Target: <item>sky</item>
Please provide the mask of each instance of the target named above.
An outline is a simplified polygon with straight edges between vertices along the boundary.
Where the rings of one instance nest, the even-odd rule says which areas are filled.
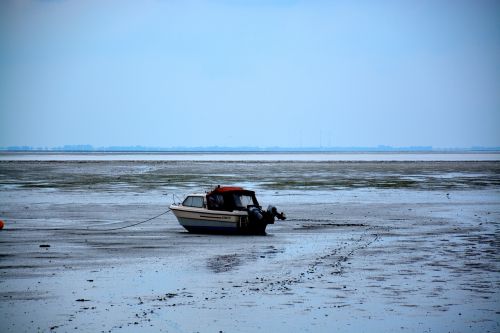
[[[182,1],[153,0],[135,1],[51,0],[0,1],[0,146],[21,146],[52,147],[87,143],[96,147],[112,146],[189,147],[199,146],[322,147],[424,146],[443,147],[500,146],[500,1],[421,0],[367,1],[233,0]]]

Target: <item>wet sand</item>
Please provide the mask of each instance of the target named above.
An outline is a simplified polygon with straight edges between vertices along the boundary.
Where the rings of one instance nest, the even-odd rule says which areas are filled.
[[[500,331],[500,162],[290,162],[60,162],[0,162],[0,217],[7,225],[0,232],[0,332],[66,331],[113,332],[285,332],[294,331],[327,332],[335,331],[352,332],[496,332]],[[268,226],[266,236],[199,235],[187,233],[170,213],[149,222],[121,230],[104,230],[136,223],[164,212],[172,201],[190,192],[208,188],[218,184],[236,184],[254,189],[262,205],[274,204],[287,213],[289,220]]]

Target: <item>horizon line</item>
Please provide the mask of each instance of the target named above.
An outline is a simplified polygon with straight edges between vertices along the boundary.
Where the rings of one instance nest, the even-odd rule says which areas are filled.
[[[91,145],[66,145],[62,146],[48,147],[16,146],[0,147],[0,152],[73,152],[88,153],[97,152],[145,153],[181,153],[185,152],[190,153],[203,152],[207,153],[228,152],[256,153],[277,152],[500,152],[500,147],[488,146],[453,147],[413,146],[389,146],[385,145],[371,146],[352,146],[348,147],[326,146],[291,147],[271,146],[266,147],[252,146],[186,146],[164,147],[156,147],[136,145],[137,146],[107,146],[95,147]]]

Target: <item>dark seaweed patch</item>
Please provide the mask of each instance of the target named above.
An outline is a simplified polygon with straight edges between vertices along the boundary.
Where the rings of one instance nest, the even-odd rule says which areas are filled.
[[[209,259],[207,263],[207,267],[212,271],[216,273],[226,272],[233,269],[241,264],[241,260],[237,254],[231,254],[229,255],[222,255],[213,257]]]

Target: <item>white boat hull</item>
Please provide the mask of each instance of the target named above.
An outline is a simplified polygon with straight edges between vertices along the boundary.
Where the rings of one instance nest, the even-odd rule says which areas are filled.
[[[187,230],[191,232],[212,233],[245,233],[260,234],[265,233],[266,224],[249,224],[248,213],[245,211],[234,211],[230,212],[222,211],[210,210],[203,208],[186,207],[182,206],[172,205],[170,208],[178,220],[179,224]]]

